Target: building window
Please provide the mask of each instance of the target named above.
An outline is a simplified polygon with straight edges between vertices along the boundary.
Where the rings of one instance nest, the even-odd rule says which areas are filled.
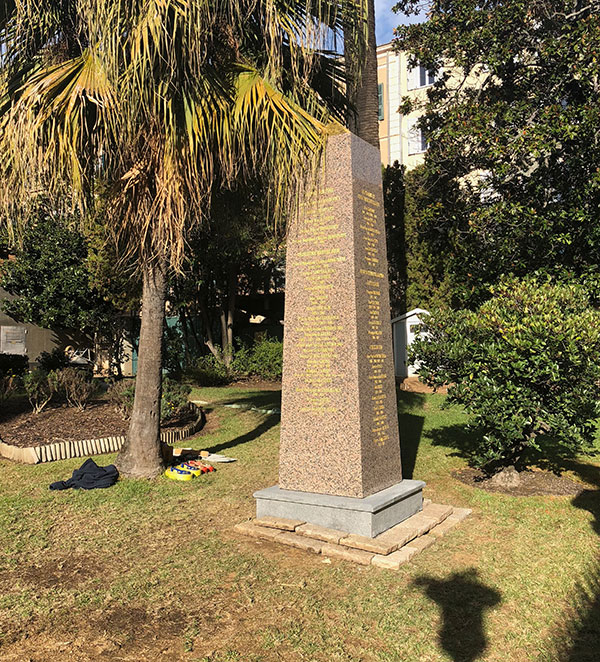
[[[428,147],[427,139],[425,133],[417,126],[418,118],[410,118],[406,120],[407,124],[408,150],[408,155],[423,153],[427,151]]]
[[[415,67],[408,70],[408,89],[410,90],[433,85],[436,79],[434,73],[429,71],[424,66],[418,65]]]
[[[378,114],[378,118],[380,121],[384,119],[384,100],[383,87],[383,83],[378,83],[378,101],[379,107]]]

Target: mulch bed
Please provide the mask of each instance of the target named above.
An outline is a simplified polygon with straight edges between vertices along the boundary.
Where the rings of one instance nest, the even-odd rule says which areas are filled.
[[[574,481],[568,478],[556,475],[550,472],[539,470],[524,471],[520,472],[520,486],[507,488],[490,483],[490,479],[480,470],[472,468],[466,468],[452,472],[454,477],[465,484],[485,490],[489,492],[500,493],[516,496],[576,496],[587,489],[585,485]]]
[[[106,399],[98,399],[90,403],[83,412],[60,403],[48,405],[40,414],[33,414],[29,403],[26,399],[18,398],[5,402],[0,413],[0,439],[6,443],[22,448],[37,446],[66,441],[75,441],[113,436],[126,435],[129,425]],[[175,429],[184,427],[196,421],[196,414],[190,411],[162,424],[161,429]]]

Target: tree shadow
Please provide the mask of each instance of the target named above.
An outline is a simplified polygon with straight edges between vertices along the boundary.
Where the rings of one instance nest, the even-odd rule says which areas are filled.
[[[412,412],[416,409],[423,409],[427,397],[422,394],[414,393],[403,391],[397,391],[398,415],[398,419],[400,440],[402,471],[403,478],[411,479],[413,478],[416,461],[424,424],[424,416],[419,416]]]
[[[426,595],[441,607],[443,621],[439,636],[440,644],[455,662],[472,662],[480,657],[488,647],[488,642],[484,628],[484,611],[499,604],[502,597],[498,591],[481,583],[475,567],[461,572],[457,572],[442,580],[427,576],[417,577],[414,582],[415,586],[424,588]]]
[[[276,415],[268,415],[257,427],[250,431],[229,441],[211,446],[207,446],[205,449],[212,453],[219,453],[222,451],[251,442],[258,438],[279,423],[279,417]]]
[[[460,457],[466,459],[470,464],[478,445],[478,434],[474,431],[468,429],[465,425],[457,424],[453,424],[432,429],[428,433],[432,440],[432,445],[437,446],[441,446],[456,450],[450,455]]]
[[[600,657],[600,554],[597,554],[596,564],[588,573],[577,582],[570,610],[571,619],[564,627],[556,644],[557,658],[564,662],[597,662]],[[600,489],[584,490],[573,499],[572,504],[576,507],[590,512],[594,517],[591,525],[596,534],[600,535]],[[573,461],[566,462],[567,467],[589,483],[600,487],[600,467]]]
[[[249,391],[245,393],[236,394],[232,397],[230,396],[221,400],[213,402],[213,404],[226,405],[239,405],[243,408],[274,409],[280,410],[281,406],[281,389],[270,391]]]

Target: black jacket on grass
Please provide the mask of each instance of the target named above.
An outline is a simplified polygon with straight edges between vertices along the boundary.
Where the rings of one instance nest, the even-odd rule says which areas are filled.
[[[109,465],[105,467],[100,467],[90,458],[85,461],[79,469],[74,470],[71,478],[65,481],[59,481],[55,482],[50,485],[50,490],[63,490],[71,488],[80,489],[87,489],[106,488],[112,486],[117,480],[119,475],[117,468],[113,465]]]

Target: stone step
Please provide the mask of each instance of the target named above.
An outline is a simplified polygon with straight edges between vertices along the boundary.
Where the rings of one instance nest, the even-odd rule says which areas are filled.
[[[323,527],[297,520],[272,517],[266,517],[244,522],[235,526],[237,532],[257,539],[268,540],[336,559],[388,569],[397,569],[403,564],[411,560],[413,556],[428,548],[471,513],[470,509],[453,507],[435,503],[425,503],[423,511],[411,517],[374,538],[370,538]]]

